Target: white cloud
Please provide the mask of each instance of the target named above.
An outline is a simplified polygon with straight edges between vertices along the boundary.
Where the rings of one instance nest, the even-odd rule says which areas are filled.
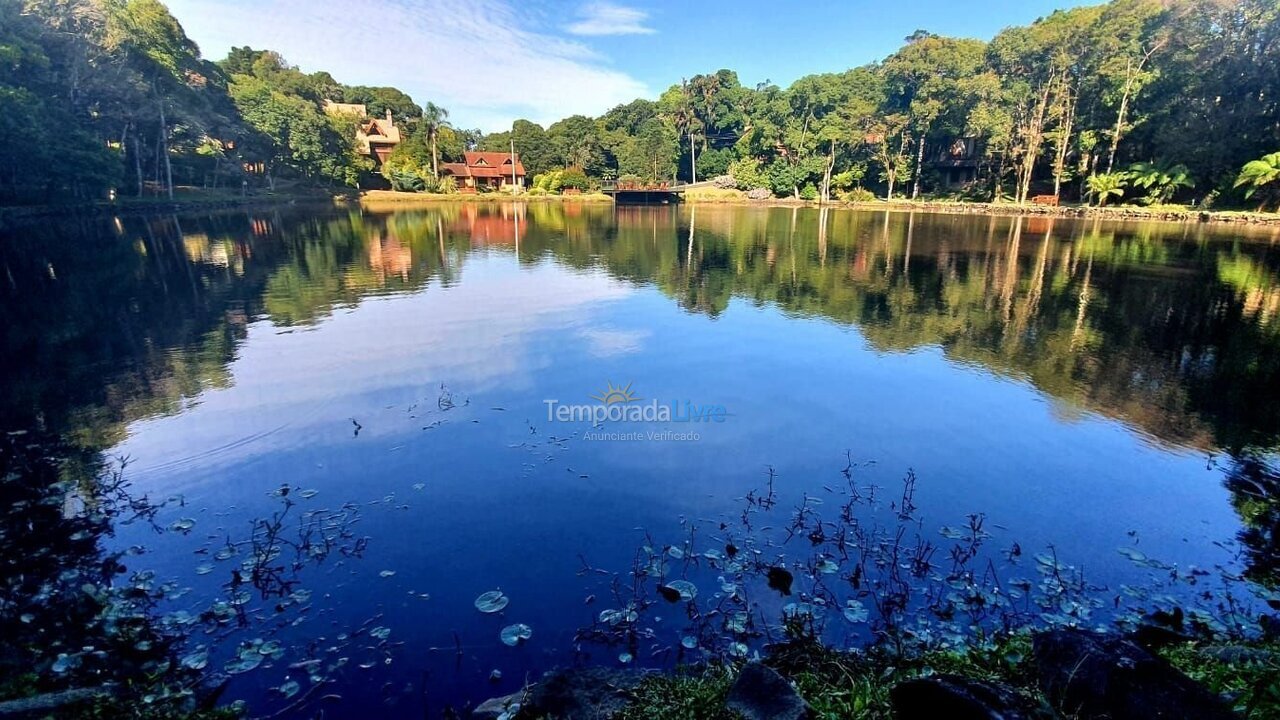
[[[392,85],[408,92],[420,103],[430,100],[449,109],[454,124],[491,131],[509,128],[512,120],[523,117],[545,124],[573,114],[598,114],[611,107],[649,94],[648,87],[628,74],[609,67],[607,59],[579,42],[545,32],[545,19],[506,0],[371,0],[355,5],[337,0],[169,0],[170,9],[209,58],[220,59],[232,45],[274,49],[305,71],[327,70],[340,81],[349,84]]]
[[[581,19],[566,28],[570,33],[587,36],[629,35],[634,34],[651,34],[656,31],[644,24],[648,17],[647,12],[614,4],[609,2],[595,2],[584,6],[580,12]]]

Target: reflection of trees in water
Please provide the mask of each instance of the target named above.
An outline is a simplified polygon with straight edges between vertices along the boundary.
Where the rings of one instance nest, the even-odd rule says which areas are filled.
[[[1231,459],[1227,474],[1226,485],[1232,494],[1232,504],[1245,526],[1238,536],[1244,548],[1247,566],[1246,575],[1256,582],[1271,588],[1280,587],[1280,474],[1261,457],[1253,453],[1245,453]]]
[[[0,420],[6,428],[43,427],[91,450],[117,444],[128,420],[175,411],[204,389],[232,383],[227,369],[250,322],[265,317],[277,326],[310,325],[371,295],[452,285],[472,252],[514,253],[527,265],[551,257],[572,268],[601,268],[623,282],[656,286],[683,308],[715,317],[734,299],[856,326],[875,349],[889,352],[937,345],[953,359],[1031,381],[1069,413],[1090,411],[1116,417],[1162,441],[1204,449],[1219,447],[1239,455],[1250,447],[1273,448],[1280,437],[1280,259],[1270,242],[1224,242],[1200,226],[793,209],[575,206],[452,203],[384,215],[281,213],[83,223],[27,230],[0,243],[0,300],[7,317],[0,366],[10,383],[0,401]]]
[[[126,495],[120,473],[103,473],[90,483],[65,482],[55,458],[68,449],[47,437],[13,433],[0,435],[0,630],[5,640],[0,646],[0,698],[34,704],[51,703],[43,710],[61,715],[69,704],[94,703],[94,717],[198,717],[195,708],[211,705],[217,694],[197,669],[181,664],[179,654],[188,631],[181,626],[160,621],[154,607],[171,589],[145,575],[126,576],[123,553],[105,553],[102,542],[120,521],[149,519],[154,507]]]

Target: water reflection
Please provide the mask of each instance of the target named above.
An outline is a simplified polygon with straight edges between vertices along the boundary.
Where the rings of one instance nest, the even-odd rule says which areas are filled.
[[[742,475],[772,463],[799,484],[818,484],[847,446],[897,472],[910,465],[929,481],[936,509],[986,510],[1065,543],[1064,552],[1110,552],[1130,528],[1157,550],[1194,554],[1241,527],[1258,579],[1275,578],[1275,481],[1260,461],[1280,443],[1280,261],[1275,230],[827,210],[458,203],[384,214],[303,210],[53,225],[22,230],[0,241],[0,297],[4,319],[0,429],[36,428],[62,436],[85,453],[129,452],[140,477],[158,488],[188,491],[207,507],[252,506],[264,488],[286,477],[340,498],[429,497],[410,514],[371,517],[380,566],[401,568],[394,581],[430,588],[441,627],[423,628],[422,646],[448,645],[450,630],[488,632],[447,610],[498,584],[536,612],[525,616],[548,646],[582,599],[546,578],[573,578],[579,549],[625,552],[620,530],[703,509],[742,494]],[[585,398],[609,381],[634,382],[645,394],[702,398],[732,406],[735,424],[691,448],[522,447],[553,432],[539,424],[543,397]],[[444,383],[474,403],[447,426],[427,412]],[[539,542],[547,557],[533,568],[507,554]],[[331,591],[357,605],[384,602],[356,585]]]

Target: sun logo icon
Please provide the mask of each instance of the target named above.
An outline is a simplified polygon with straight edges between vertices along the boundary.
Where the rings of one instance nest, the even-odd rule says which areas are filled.
[[[600,401],[606,405],[610,405],[620,403],[628,403],[637,401],[641,399],[634,395],[631,389],[632,384],[628,383],[625,387],[618,387],[609,382],[605,391],[597,395],[590,396],[593,398]]]

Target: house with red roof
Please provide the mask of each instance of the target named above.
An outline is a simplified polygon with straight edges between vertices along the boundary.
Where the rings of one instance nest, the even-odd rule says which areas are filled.
[[[357,122],[355,137],[357,150],[360,154],[371,157],[379,168],[387,159],[402,139],[400,128],[395,125],[390,108],[386,110],[385,118],[372,118],[368,116],[366,104],[340,103],[325,100],[324,109],[327,114],[337,117],[349,117]]]
[[[440,173],[442,177],[454,177],[459,192],[476,192],[482,190],[510,190],[513,182],[516,188],[524,188],[526,172],[517,154],[502,152],[469,151],[464,153],[464,161],[456,163],[440,163]]]

